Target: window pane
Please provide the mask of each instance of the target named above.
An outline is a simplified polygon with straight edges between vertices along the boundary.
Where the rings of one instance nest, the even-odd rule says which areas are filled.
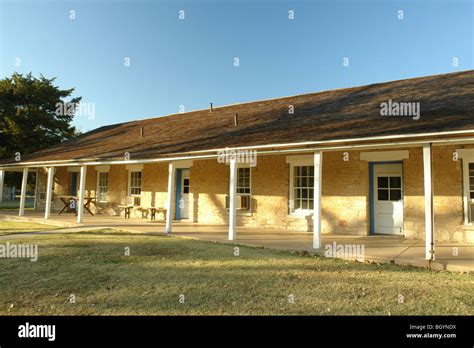
[[[185,194],[189,193],[189,178],[184,178],[183,181],[183,193]]]
[[[297,199],[299,200],[295,200],[295,204],[294,208],[297,209],[301,209],[301,200]]]
[[[300,187],[301,185],[301,178],[299,177],[295,177],[294,182],[294,187]]]
[[[388,200],[388,190],[386,189],[379,189],[378,192],[378,200],[384,201]]]
[[[474,163],[469,163],[469,169],[470,171],[474,171]]]
[[[397,189],[393,190],[391,188],[390,193],[390,200],[393,201],[397,201],[401,200],[401,190]]]
[[[401,177],[390,177],[390,188],[401,188]]]
[[[377,178],[378,188],[388,188],[388,177],[379,177]]]
[[[304,177],[303,179],[302,177],[301,183],[301,187],[307,187],[307,184],[308,182],[306,177]]]

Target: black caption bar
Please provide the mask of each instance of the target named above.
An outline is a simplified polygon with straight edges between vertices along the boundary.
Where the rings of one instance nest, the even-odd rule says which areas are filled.
[[[118,317],[53,317],[43,316],[31,317],[0,317],[0,348],[16,346],[49,346],[69,344],[129,345],[146,344],[250,344],[308,344],[343,345],[380,344],[397,345],[401,344],[434,346],[443,345],[472,347],[474,321],[472,317],[449,316],[437,317],[354,317],[312,317],[308,316],[250,317]]]

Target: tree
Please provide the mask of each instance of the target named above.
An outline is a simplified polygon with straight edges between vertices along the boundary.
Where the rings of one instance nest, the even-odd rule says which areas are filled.
[[[33,77],[31,73],[25,76],[14,72],[11,78],[0,79],[0,158],[13,158],[17,151],[22,156],[56,144],[74,137],[78,135],[76,128],[71,125],[77,105],[82,98],[80,97],[71,98],[74,88],[62,90],[52,84],[56,78],[48,79],[40,75],[40,79]]]

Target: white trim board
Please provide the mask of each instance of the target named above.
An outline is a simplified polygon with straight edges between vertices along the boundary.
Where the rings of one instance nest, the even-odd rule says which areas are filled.
[[[144,165],[142,164],[127,164],[126,166],[126,170],[128,170],[130,172],[135,172],[142,171]]]
[[[95,170],[98,172],[109,172],[110,170],[110,165],[101,165],[99,166],[95,166]]]
[[[288,163],[292,166],[310,166],[314,165],[314,154],[309,154],[311,155],[298,155],[286,156],[286,163]]]
[[[173,162],[175,169],[187,169],[193,166],[193,160],[181,160],[179,161],[173,161]]]
[[[398,161],[406,159],[410,158],[409,157],[409,151],[407,150],[402,150],[400,151],[381,151],[365,152],[361,152],[360,156],[360,160],[365,161],[375,162],[382,161]]]
[[[474,148],[471,148],[467,149],[457,149],[454,151],[458,154],[458,158],[465,159],[474,159]]]

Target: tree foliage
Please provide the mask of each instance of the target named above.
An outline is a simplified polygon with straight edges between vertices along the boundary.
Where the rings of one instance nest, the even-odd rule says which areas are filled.
[[[0,158],[13,158],[15,153],[19,152],[22,156],[75,137],[78,133],[75,127],[71,125],[74,115],[75,107],[71,113],[58,113],[58,106],[62,106],[61,110],[70,110],[70,105],[77,105],[82,97],[71,98],[74,88],[62,90],[52,84],[56,78],[48,79],[41,75],[37,78],[33,77],[31,73],[25,76],[14,72],[11,78],[0,79]]]

